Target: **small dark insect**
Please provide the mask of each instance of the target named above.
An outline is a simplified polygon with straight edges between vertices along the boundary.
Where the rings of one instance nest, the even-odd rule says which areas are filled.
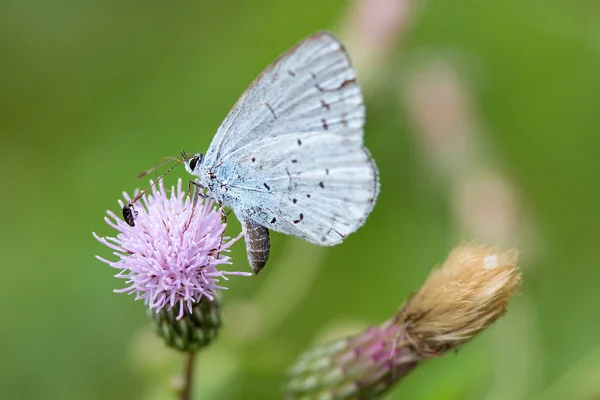
[[[134,217],[137,216],[138,212],[134,210],[133,204],[129,203],[122,208],[122,211],[123,217],[126,223],[131,226],[135,226]]]

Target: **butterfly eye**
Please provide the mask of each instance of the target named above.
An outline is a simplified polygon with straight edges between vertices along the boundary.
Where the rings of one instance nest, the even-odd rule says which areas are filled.
[[[190,170],[194,171],[200,159],[198,156],[193,156],[189,161],[189,166]]]

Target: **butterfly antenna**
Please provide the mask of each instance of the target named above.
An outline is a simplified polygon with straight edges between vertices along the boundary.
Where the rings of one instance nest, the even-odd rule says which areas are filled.
[[[155,165],[154,167],[144,171],[136,175],[136,179],[139,179],[153,172],[155,173],[155,179],[157,178],[156,175],[157,170],[163,165],[169,161],[175,161],[177,162],[181,160],[171,156],[165,156],[167,157],[162,157]]]
[[[145,189],[140,192],[131,199],[122,209],[123,217],[127,224],[131,226],[135,226],[134,216],[138,214],[133,207],[134,203],[142,197],[171,171],[176,167],[185,161],[185,159],[179,160],[175,159],[177,163],[169,168],[154,181]],[[142,177],[146,175],[146,173],[142,173],[137,176]],[[175,158],[171,157],[168,158],[173,159]],[[156,167],[152,169],[157,170]]]

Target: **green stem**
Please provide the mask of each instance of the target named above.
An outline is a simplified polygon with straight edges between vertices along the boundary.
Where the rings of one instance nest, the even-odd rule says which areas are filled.
[[[181,400],[192,400],[192,392],[194,372],[195,361],[195,357],[196,353],[194,352],[188,352],[185,363],[184,378],[185,379],[183,388],[181,392]]]

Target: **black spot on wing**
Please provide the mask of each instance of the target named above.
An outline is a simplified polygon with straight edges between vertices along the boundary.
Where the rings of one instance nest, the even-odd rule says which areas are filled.
[[[324,189],[324,187],[325,187],[323,182],[321,182],[323,181],[319,182],[319,186]]]
[[[327,92],[335,92],[344,88],[345,87],[356,83],[356,79],[352,78],[344,81],[342,83],[339,87],[335,88],[327,89],[329,88],[324,88],[318,84],[315,84],[315,88],[320,92],[322,93]]]
[[[300,212],[299,219],[293,221],[294,224],[296,224],[300,223],[303,219],[303,214],[301,213]]]
[[[270,191],[270,186],[265,183],[263,183],[264,187],[268,190]]]

